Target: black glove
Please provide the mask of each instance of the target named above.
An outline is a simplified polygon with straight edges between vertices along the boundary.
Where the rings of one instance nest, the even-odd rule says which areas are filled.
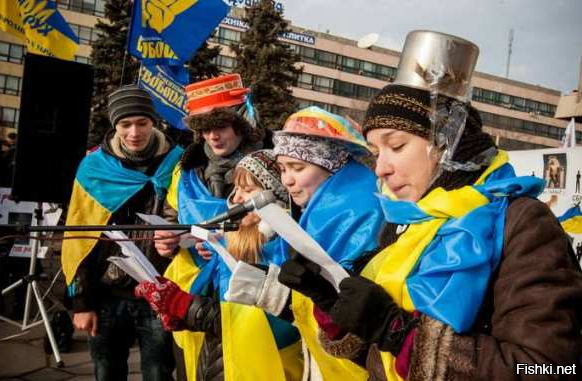
[[[328,312],[337,300],[338,295],[334,287],[324,278],[320,275],[321,267],[317,264],[300,255],[298,255],[282,264],[278,279],[279,282],[294,290],[295,290],[308,297],[323,311]]]
[[[394,356],[398,355],[403,342],[409,332],[416,324],[418,320],[411,314],[400,308],[386,291],[379,285],[370,280],[360,276],[352,276],[342,280],[340,284],[340,292],[337,301],[329,312],[334,322],[347,331],[353,333],[370,344],[376,343],[380,350],[391,352]]]

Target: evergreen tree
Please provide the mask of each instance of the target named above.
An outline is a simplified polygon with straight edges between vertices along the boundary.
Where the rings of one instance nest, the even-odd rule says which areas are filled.
[[[240,73],[244,84],[252,88],[253,103],[258,111],[262,124],[269,129],[280,129],[288,116],[296,110],[297,106],[292,94],[290,87],[295,84],[298,76],[303,70],[295,65],[301,59],[288,45],[278,39],[281,34],[290,30],[288,22],[284,19],[282,14],[275,10],[275,2],[271,0],[260,0],[252,6],[247,8],[243,20],[248,23],[249,29],[242,36],[240,41],[231,47],[237,55],[235,72]]]
[[[214,61],[216,57],[220,54],[221,47],[217,45],[210,47],[204,42],[193,57],[190,60],[187,64],[190,72],[190,83],[192,83],[218,76],[221,74],[220,69]]]
[[[128,0],[105,0],[105,16],[109,22],[97,21],[96,29],[100,37],[94,42],[91,56],[94,67],[94,86],[92,114],[88,145],[90,147],[100,144],[106,132],[110,127],[107,109],[107,96],[122,84],[135,83],[139,67],[139,61],[125,53],[131,13],[130,5]],[[125,59],[125,67],[122,71],[124,59]],[[121,76],[123,70],[123,81]]]
[[[108,95],[122,84],[136,83],[140,64],[139,60],[126,53],[127,34],[130,26],[131,7],[128,0],[106,0],[105,7],[105,16],[109,22],[98,21],[96,27],[99,37],[94,43],[91,57],[93,62],[95,74],[94,85],[92,114],[88,145],[91,147],[100,144],[110,125],[107,108],[107,101]],[[187,64],[190,72],[190,81],[194,82],[216,76],[220,74],[220,69],[212,60],[221,53],[219,45],[210,49],[205,42]],[[125,68],[122,67],[125,58]],[[121,76],[123,70],[123,81]]]

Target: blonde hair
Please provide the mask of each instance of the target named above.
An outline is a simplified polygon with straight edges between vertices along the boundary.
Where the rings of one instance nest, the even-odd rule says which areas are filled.
[[[242,260],[248,263],[258,263],[261,258],[262,247],[266,243],[267,239],[259,230],[258,226],[258,222],[244,226],[241,225],[237,231],[226,233],[227,249],[237,260]],[[244,168],[236,168],[234,176],[234,183],[236,187],[258,186],[264,189],[263,185],[258,180],[254,175]]]

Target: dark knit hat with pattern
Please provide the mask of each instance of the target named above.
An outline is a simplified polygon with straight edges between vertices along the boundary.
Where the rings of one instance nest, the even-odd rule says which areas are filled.
[[[289,197],[286,189],[282,183],[280,170],[276,162],[276,158],[272,150],[259,150],[245,156],[236,166],[236,168],[243,168],[252,174],[265,190],[272,190],[278,199],[284,204],[288,202]]]
[[[155,110],[153,102],[149,94],[144,90],[135,85],[126,85],[111,93],[108,98],[108,109],[110,121],[113,127],[123,118],[134,116],[145,116],[151,119],[154,124],[158,121],[158,116]]]
[[[366,136],[369,131],[380,128],[393,129],[403,131],[428,139],[431,131],[430,108],[430,96],[428,91],[400,85],[388,84],[370,101],[363,124],[363,135]],[[482,131],[482,122],[478,111],[468,103],[467,106],[468,113],[463,133],[452,159],[457,162],[464,163],[489,148],[495,146],[489,134]],[[448,110],[451,104],[458,101],[452,98],[440,95],[437,101],[437,108],[445,106]]]

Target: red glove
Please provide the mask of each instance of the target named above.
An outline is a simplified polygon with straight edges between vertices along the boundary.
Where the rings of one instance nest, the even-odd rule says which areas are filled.
[[[183,291],[172,281],[162,277],[158,277],[159,284],[147,281],[141,282],[135,289],[135,296],[139,298],[143,298],[147,300],[154,311],[158,313],[165,329],[174,329],[178,320],[183,320],[193,299],[193,296]]]

